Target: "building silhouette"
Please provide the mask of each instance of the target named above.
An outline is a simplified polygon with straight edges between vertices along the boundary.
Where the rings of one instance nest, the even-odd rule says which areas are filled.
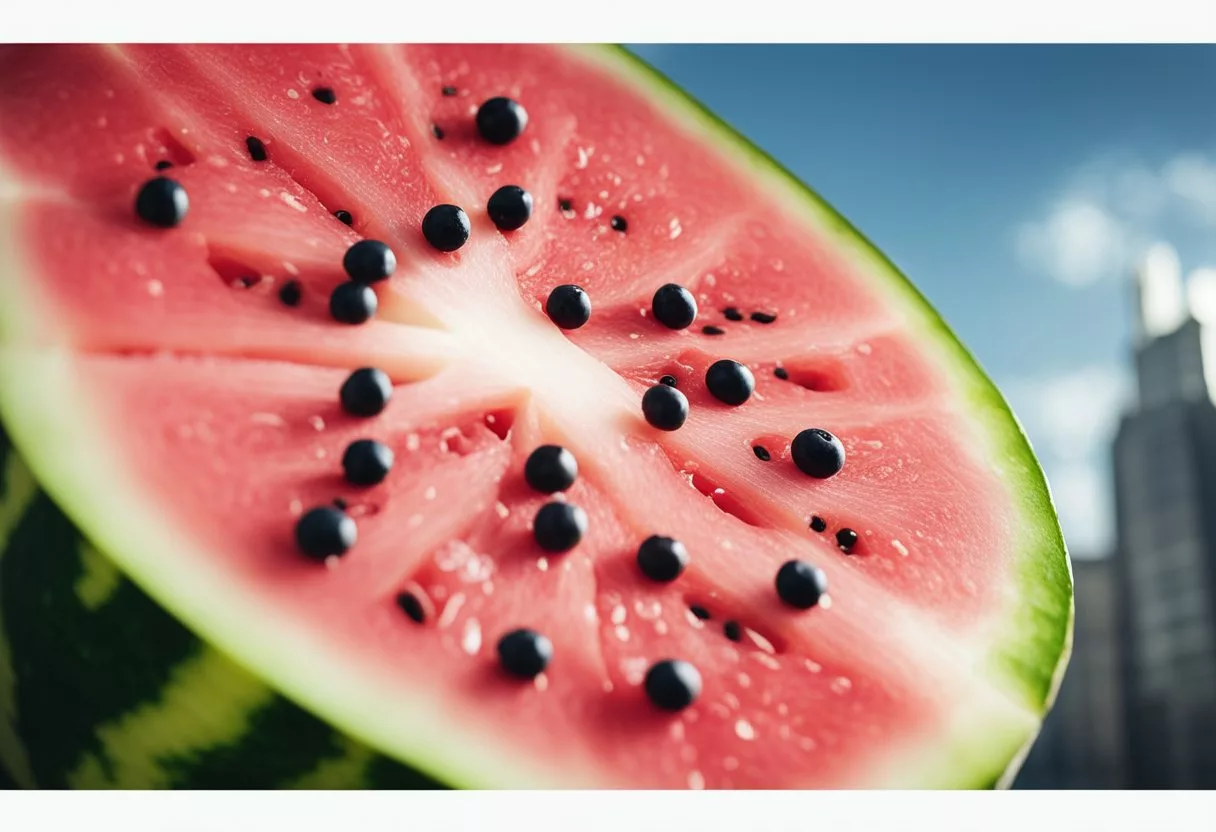
[[[1134,359],[1137,397],[1121,418],[1113,449],[1117,545],[1111,559],[1075,562],[1076,622],[1073,657],[1055,706],[1015,785],[1020,788],[1216,789],[1216,404],[1216,271],[1197,271],[1183,284],[1177,256],[1167,245],[1152,248],[1137,271]]]

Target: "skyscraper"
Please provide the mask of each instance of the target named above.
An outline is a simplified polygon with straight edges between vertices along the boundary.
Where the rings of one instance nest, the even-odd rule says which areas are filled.
[[[1134,788],[1216,788],[1216,414],[1216,275],[1210,272],[1193,274],[1184,292],[1177,256],[1163,245],[1149,253],[1137,276],[1138,302],[1135,353],[1138,399],[1121,420],[1114,446],[1117,541],[1115,561],[1128,753],[1128,786]]]

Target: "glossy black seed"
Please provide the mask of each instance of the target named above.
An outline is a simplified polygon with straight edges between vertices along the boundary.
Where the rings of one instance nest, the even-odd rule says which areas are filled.
[[[302,300],[303,291],[301,283],[296,280],[290,280],[281,287],[279,291],[279,298],[282,303],[287,306],[292,307],[298,306]]]
[[[636,558],[640,570],[646,577],[658,582],[671,582],[682,574],[687,565],[689,557],[686,548],[680,541],[664,536],[654,535],[643,541],[638,550]]]
[[[246,140],[247,149],[252,160],[256,162],[264,162],[269,158],[264,143],[258,138],[250,135]]]
[[[847,553],[851,551],[858,541],[859,537],[856,531],[848,528],[842,528],[836,534],[836,540],[839,547]]]
[[[821,533],[826,530],[827,526],[826,521],[817,515],[811,516],[810,524],[810,528],[817,533]]]
[[[689,327],[697,316],[698,309],[694,296],[685,288],[675,283],[669,283],[660,287],[652,297],[652,312],[656,320],[669,329],[680,330]]]
[[[442,140],[445,136],[445,132],[440,126],[436,124],[432,124],[431,128],[433,136],[438,140]]]
[[[147,181],[141,188],[136,198],[135,205],[136,214],[147,223],[164,228],[170,228],[179,225],[184,219],[189,209],[189,198],[184,188],[177,181],[164,177],[157,177]]]
[[[575,547],[581,540],[587,529],[588,517],[582,508],[568,503],[555,501],[546,504],[539,509],[534,520],[534,537],[537,543],[543,550],[553,553],[564,553]]]
[[[679,429],[687,419],[689,408],[687,398],[676,388],[660,384],[648,389],[642,399],[642,408],[645,419],[651,426],[664,431],[673,431]]]
[[[800,432],[791,443],[791,455],[796,466],[807,475],[822,479],[832,477],[841,470],[845,462],[845,450],[839,439],[826,431],[815,427]]]
[[[746,402],[754,391],[755,380],[751,370],[744,365],[729,359],[723,359],[713,363],[708,369],[706,375],[706,384],[709,391],[719,401],[732,406],[737,406]]]
[[[776,367],[773,372],[775,377],[781,380],[789,380],[789,375],[788,371],[783,367]]]
[[[353,325],[363,324],[375,316],[378,306],[378,301],[375,291],[369,286],[354,282],[348,282],[338,285],[332,292],[329,301],[329,310],[332,318],[337,322]]]
[[[448,97],[452,97],[457,95],[458,91],[456,87],[452,86],[444,86],[441,90],[443,96]]]
[[[346,500],[340,497],[339,497],[332,500],[333,505],[340,510],[346,511],[348,507],[348,504]]]
[[[391,248],[381,241],[366,239],[354,243],[346,252],[343,259],[343,268],[352,281],[362,284],[371,284],[388,278],[395,270],[397,263],[395,255]]]
[[[346,480],[356,486],[372,486],[381,483],[392,469],[395,459],[394,452],[386,445],[373,439],[358,439],[348,445],[343,455],[342,464]]]
[[[353,225],[353,217],[350,212],[342,209],[334,211],[334,216],[343,223],[349,226]]]
[[[690,612],[697,618],[701,620],[709,620],[711,616],[708,610],[698,605],[689,606]]]
[[[421,624],[425,622],[426,615],[424,606],[418,597],[411,592],[406,591],[399,594],[396,599],[398,606],[410,619],[416,623]]]
[[[541,493],[550,494],[566,490],[572,486],[578,475],[577,460],[571,452],[563,447],[555,445],[542,445],[534,450],[529,456],[525,464],[524,473],[525,480],[531,488]]]
[[[669,375],[664,375],[659,379],[659,383],[671,387],[677,387],[678,383],[675,376],[668,374]]]
[[[309,558],[323,560],[329,557],[344,555],[357,541],[357,528],[353,519],[334,506],[321,506],[309,510],[300,517],[295,528],[295,540],[300,551]]]
[[[581,287],[569,284],[556,286],[551,292],[546,303],[546,315],[559,327],[566,330],[578,329],[588,322],[592,309],[590,298]]]
[[[530,193],[517,185],[502,186],[492,194],[487,203],[487,214],[498,229],[504,231],[516,230],[521,227],[530,219],[533,209],[533,199]]]
[[[644,688],[647,696],[654,705],[666,711],[680,711],[691,705],[699,698],[702,687],[702,679],[696,668],[685,661],[668,659],[655,663],[648,671],[644,680]]]
[[[762,461],[767,462],[771,460],[771,454],[764,446],[756,445],[753,449],[755,456]]]
[[[501,667],[509,674],[515,677],[526,680],[535,678],[547,668],[553,656],[553,646],[548,638],[530,629],[521,628],[505,634],[498,642],[497,651]]]
[[[705,325],[701,330],[703,334],[711,336],[719,336],[725,334],[725,331],[719,327],[711,325]]]
[[[610,219],[610,225],[613,230],[623,233],[627,231],[628,225],[627,221],[623,216],[615,215]]]
[[[821,570],[806,562],[797,560],[791,560],[782,565],[777,574],[775,582],[777,593],[780,599],[787,604],[798,609],[809,609],[815,606],[826,592],[827,588],[826,576]]]
[[[324,104],[329,105],[336,103],[337,97],[335,92],[332,88],[326,87],[317,87],[312,90],[312,94],[315,99]]]
[[[427,212],[422,221],[422,234],[430,245],[440,251],[451,252],[458,250],[467,242],[471,229],[470,221],[466,213],[458,206],[447,204],[441,204],[433,207]]]
[[[154,166],[156,170],[161,171],[166,170],[173,167],[173,163],[168,160],[159,160]]]
[[[724,625],[723,630],[725,637],[733,642],[737,642],[741,641],[742,635],[742,626],[736,621],[727,621]]]
[[[527,111],[517,102],[507,97],[495,97],[483,102],[476,115],[476,126],[483,139],[495,145],[505,145],[515,140],[526,128],[528,121]]]
[[[777,314],[757,311],[751,314],[751,320],[761,324],[769,324],[774,322],[777,318]]]
[[[573,212],[573,203],[571,199],[567,198],[559,198],[558,203],[559,210],[564,213],[569,213]]]
[[[735,307],[728,307],[723,310],[723,314],[726,319],[730,321],[737,322],[743,320],[743,316],[739,309]]]
[[[392,396],[392,382],[382,370],[366,367],[355,370],[344,382],[340,390],[340,399],[343,409],[352,416],[369,417],[377,415],[384,410]]]

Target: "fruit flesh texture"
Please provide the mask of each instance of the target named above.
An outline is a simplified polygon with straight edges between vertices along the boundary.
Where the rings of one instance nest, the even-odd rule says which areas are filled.
[[[330,720],[406,756],[476,782],[507,776],[466,760],[483,747],[527,752],[526,783],[764,786],[910,784],[923,774],[895,763],[952,751],[965,729],[991,728],[990,771],[934,772],[928,777],[990,777],[1034,729],[1045,693],[1026,701],[1015,679],[992,678],[987,658],[1019,587],[1025,519],[982,439],[903,310],[822,235],[637,99],[635,91],[566,51],[516,48],[135,48],[8,52],[3,58],[22,95],[4,94],[1,135],[7,179],[21,181],[6,207],[7,234],[22,241],[19,286],[44,313],[2,320],[8,369],[43,370],[50,345],[72,347],[65,367],[125,482],[192,545],[169,565],[117,553],[122,532],[78,521],[164,603],[229,650],[237,623],[216,623],[204,591],[185,599],[184,587],[205,573],[245,612],[232,618],[292,633],[298,655],[278,665],[255,645],[240,658]],[[522,486],[522,460],[541,442],[561,442],[579,456],[581,477],[568,496],[592,515],[588,537],[569,555],[543,558],[528,537],[528,519],[544,500]],[[331,323],[323,310],[346,248],[362,235],[390,241],[400,262],[372,323],[352,329]],[[293,516],[343,493],[360,523],[360,545],[334,570],[299,561],[289,543]],[[699,665],[707,686],[700,704],[676,719],[650,710],[638,688],[646,663],[674,653]],[[151,235],[132,218],[129,196],[165,155],[192,198],[183,228]],[[499,631],[531,625],[555,640],[555,662],[538,687],[503,683],[490,660]],[[849,454],[844,474],[812,485],[789,462],[788,440],[810,420],[842,436]],[[794,555],[821,565],[830,576],[831,604],[802,616],[779,607],[771,586],[777,565]],[[400,385],[387,412],[369,421],[336,412],[344,367],[379,365]],[[391,444],[399,462],[382,487],[345,495],[337,462],[346,443],[366,434]],[[471,115],[480,99],[507,92],[529,107],[528,132],[505,149],[477,141]],[[692,554],[687,574],[669,588],[647,584],[632,563],[638,541],[655,532],[682,538]],[[684,429],[660,437],[640,420],[640,392],[670,372],[693,405]],[[427,208],[443,201],[471,208],[472,240],[453,256],[429,251],[418,230]],[[690,331],[672,332],[645,317],[650,295],[672,279],[696,292],[703,316]],[[743,408],[727,408],[703,390],[704,369],[723,356],[750,364],[758,391]],[[560,334],[539,309],[551,286],[578,281],[596,304],[590,324]],[[479,206],[506,183],[528,187],[540,207],[521,231],[500,235]],[[434,607],[430,625],[418,629],[392,602],[402,586],[418,587]],[[336,659],[365,690],[311,683],[307,664]],[[467,731],[446,758],[419,727],[425,714]],[[716,311],[729,305],[780,312],[776,323],[726,322]],[[395,695],[398,709],[375,726],[350,712]],[[275,287],[291,278],[304,284],[304,303],[293,311],[278,303]],[[848,561],[830,543],[841,525],[864,534]],[[1053,633],[1035,671],[1050,678],[1065,624]],[[329,108],[307,94],[321,80],[340,94]],[[248,160],[245,136],[265,141],[269,162]],[[727,618],[749,628],[738,646],[720,634]],[[830,519],[822,536],[806,530],[810,513]],[[726,337],[701,336],[702,321],[724,326]],[[615,212],[629,217],[627,235],[610,230]],[[693,602],[715,613],[704,623],[686,611]],[[354,214],[353,230],[331,217],[339,207]],[[248,271],[265,276],[251,287],[233,288]],[[750,450],[759,441],[774,455],[764,464]],[[71,512],[72,484],[58,484]]]

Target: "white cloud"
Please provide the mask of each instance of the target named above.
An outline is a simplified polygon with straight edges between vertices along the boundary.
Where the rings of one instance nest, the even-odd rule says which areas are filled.
[[[1192,152],[1177,155],[1154,167],[1133,158],[1111,155],[1096,159],[1078,169],[1039,218],[1022,223],[1015,231],[1015,248],[1024,267],[1073,287],[1083,287],[1102,279],[1126,274],[1133,260],[1161,233],[1163,223],[1179,220],[1204,228],[1216,229],[1216,160],[1202,153]]]
[[[1041,221],[1026,223],[1019,229],[1017,242],[1019,255],[1024,262],[1071,286],[1086,285],[1119,268],[1127,260],[1124,250],[1126,231],[1118,220],[1095,202],[1082,198],[1069,198],[1054,206],[1048,216]]]
[[[1116,366],[1093,365],[1050,377],[1012,380],[1001,387],[1026,430],[1051,484],[1063,528],[1070,546],[1083,555],[1103,552],[1109,547],[1113,512],[1108,474],[1110,447],[1121,414],[1130,397],[1131,382],[1127,373]]]

